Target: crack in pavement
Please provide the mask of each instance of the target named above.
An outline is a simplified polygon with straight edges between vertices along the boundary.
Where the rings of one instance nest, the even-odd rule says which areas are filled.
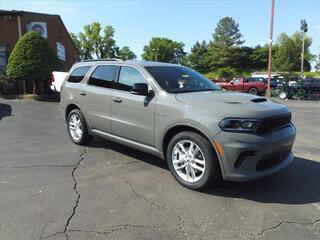
[[[46,239],[55,236],[59,234],[64,234],[67,240],[69,239],[68,232],[68,228],[72,219],[76,212],[76,210],[78,206],[80,198],[80,194],[77,189],[78,182],[77,181],[75,175],[75,173],[82,161],[85,160],[85,156],[84,156],[87,152],[87,147],[85,147],[83,152],[80,154],[80,158],[78,162],[74,165],[71,165],[71,167],[73,167],[72,173],[72,177],[74,184],[73,186],[73,190],[76,194],[76,199],[74,205],[72,209],[72,213],[71,214],[67,220],[65,225],[64,227],[64,231],[62,232],[58,232],[42,238],[41,236],[40,239]]]
[[[261,232],[253,234],[249,234],[249,235],[254,236],[263,236],[266,232],[273,231],[278,229],[284,224],[289,224],[306,225],[313,225],[311,226],[315,225],[315,224],[320,222],[320,219],[316,219],[315,221],[311,222],[303,222],[287,221],[282,221],[280,222],[276,225],[269,228],[263,229],[262,228]]]
[[[112,225],[107,227],[106,230],[102,231],[92,230],[85,230],[73,229],[69,229],[68,232],[74,232],[89,233],[93,233],[93,235],[92,235],[85,239],[89,239],[97,235],[104,235],[111,234],[111,233],[123,230],[134,228],[140,228],[159,229],[176,229],[175,227],[161,226],[140,225],[132,224],[120,224],[118,225]]]
[[[159,208],[167,210],[167,211],[175,213],[175,214],[178,218],[179,222],[179,226],[178,229],[182,232],[185,239],[188,240],[188,238],[185,227],[185,222],[181,216],[176,212],[176,210],[163,206],[155,202],[151,201],[143,196],[137,192],[134,186],[126,179],[125,182],[129,185],[132,190],[133,193],[139,198],[148,203],[149,206],[154,207],[154,206]],[[157,212],[159,213],[158,210]]]
[[[80,194],[77,189],[78,182],[77,181],[75,175],[75,173],[82,161],[86,159],[85,158],[84,156],[87,152],[87,147],[85,147],[84,151],[80,155],[80,159],[76,165],[74,167],[72,171],[72,177],[74,182],[74,186],[73,189],[75,192],[77,196],[76,199],[71,216],[68,218],[64,229],[64,233],[65,233],[67,240],[69,239],[68,234],[68,229],[70,222],[75,214],[77,208],[79,203],[80,198]]]
[[[62,165],[46,164],[39,164],[37,165],[33,165],[17,166],[7,166],[9,167],[4,166],[0,166],[0,168],[5,169],[14,169],[25,168],[29,168],[46,167],[50,167],[65,168],[63,167],[68,168],[68,167],[70,168],[76,166],[74,165]]]

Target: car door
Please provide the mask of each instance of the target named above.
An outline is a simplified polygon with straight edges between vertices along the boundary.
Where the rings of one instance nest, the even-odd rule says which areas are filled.
[[[118,79],[118,82],[116,82],[114,91],[112,92],[111,109],[111,130],[114,135],[139,142],[150,146],[154,146],[154,127],[155,109],[154,98],[140,95],[135,95],[130,92],[134,83],[148,83],[146,79],[138,69],[130,66],[121,66]]]
[[[113,89],[114,84],[118,74],[119,67],[114,65],[98,65],[93,71],[86,83],[84,83],[80,89],[79,94],[79,100],[82,111],[91,129],[95,129],[100,130],[106,132],[110,132],[110,106],[111,96]]]
[[[233,89],[231,90],[238,91],[243,91],[243,81],[242,83],[241,79],[234,79],[233,81],[232,79]]]

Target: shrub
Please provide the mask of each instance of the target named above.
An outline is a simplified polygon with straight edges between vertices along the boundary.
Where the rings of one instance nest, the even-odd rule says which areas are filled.
[[[58,69],[59,63],[56,55],[49,45],[46,39],[42,38],[38,33],[34,32],[28,32],[18,41],[10,55],[8,62],[7,69],[7,73],[10,78],[14,80],[30,80],[35,82],[40,81],[48,80],[51,76],[51,72]]]
[[[238,75],[237,71],[233,68],[229,67],[223,67],[225,68],[220,68],[216,71],[218,76],[221,78],[225,78],[230,79]]]
[[[0,93],[3,94],[10,94],[14,92],[15,88],[15,81],[4,75],[5,74],[0,73]]]

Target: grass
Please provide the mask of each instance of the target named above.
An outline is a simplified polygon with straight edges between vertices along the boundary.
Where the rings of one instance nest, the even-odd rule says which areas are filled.
[[[243,70],[238,72],[239,74],[238,76],[246,77],[250,77],[252,73],[260,70]],[[211,72],[203,73],[204,76],[208,78],[219,78],[218,72],[212,71]],[[320,72],[304,72],[304,74],[307,78],[320,77]],[[289,75],[293,74],[291,75],[299,76],[300,74],[300,72],[293,72]],[[287,73],[282,73],[286,76],[289,74]]]

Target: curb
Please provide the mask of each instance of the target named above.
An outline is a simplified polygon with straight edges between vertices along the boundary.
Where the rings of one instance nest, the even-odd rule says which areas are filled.
[[[58,100],[60,99],[60,95],[58,94],[43,94],[39,95],[35,94],[24,94],[20,95],[18,94],[8,95],[4,95],[0,94],[0,96],[1,98],[10,100],[11,99],[27,99],[42,100]]]

